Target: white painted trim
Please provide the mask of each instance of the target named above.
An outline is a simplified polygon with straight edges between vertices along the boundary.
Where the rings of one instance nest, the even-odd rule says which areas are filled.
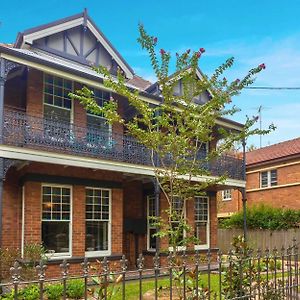
[[[207,196],[195,196],[194,198],[196,199],[197,197],[201,198],[205,198],[207,199],[208,215],[207,226],[206,224],[207,243],[205,244],[198,245],[194,245],[194,249],[196,250],[200,250],[207,249],[210,247],[210,225],[211,227],[210,218],[210,198]]]
[[[88,257],[89,257],[110,256],[111,254],[112,234],[112,193],[112,189],[97,187],[92,187],[86,186],[85,189],[93,189],[109,191],[109,211],[108,230],[108,250],[102,251],[85,251],[85,256]],[[85,217],[85,224],[86,222],[87,221]],[[86,201],[85,204],[86,206]]]
[[[54,68],[47,67],[40,64],[28,61],[24,59],[18,58],[4,53],[0,53],[0,57],[4,58],[11,61],[25,65],[50,74],[63,77],[67,79],[76,81],[83,84],[88,85],[105,90],[109,91],[113,90],[106,87],[101,83],[95,80],[92,80],[88,79],[75,75],[62,71],[58,70]],[[216,120],[216,124],[239,131],[241,131],[241,127],[222,120]],[[139,95],[139,98],[144,101],[155,105],[160,105],[160,101],[152,99],[145,96],[143,96]]]
[[[246,174],[250,174],[266,171],[274,169],[274,168],[277,169],[286,167],[300,164],[300,161],[294,161],[296,162],[286,163],[284,165],[284,163],[276,165],[277,164],[272,164],[272,166],[256,169],[252,171],[247,171]],[[249,168],[253,168],[252,166],[248,166],[250,167],[246,167]]]
[[[99,33],[98,31],[92,24],[88,19],[87,22],[87,26],[95,36],[100,42],[102,45],[109,53],[114,59],[117,63],[117,64],[121,66],[121,67],[125,72],[128,78],[131,79],[133,78],[133,74],[123,62],[120,58],[106,41]]]
[[[246,190],[247,194],[249,192],[264,191],[274,189],[289,187],[298,186],[300,185],[300,182],[297,182],[293,183],[280,185],[272,186],[261,188],[250,189]]]
[[[22,46],[26,43],[32,44],[34,40],[35,40],[51,35],[61,32],[80,25],[83,24],[84,18],[82,17],[77,18],[77,19],[65,22],[61,24],[55,25],[54,26],[43,29],[30,34],[24,35],[23,39],[23,43]]]
[[[48,253],[46,254],[49,259],[65,258],[72,257],[73,235],[73,186],[71,185],[60,184],[56,184],[44,182],[45,183],[41,183],[41,197],[40,201],[41,207],[41,216],[40,214],[41,226],[42,226],[43,219],[42,217],[43,209],[42,211],[43,197],[43,187],[46,186],[64,188],[69,188],[70,190],[70,210],[69,231],[69,251],[64,253]],[[56,222],[55,220],[49,220],[49,222]],[[68,222],[66,221],[60,221],[58,220],[57,222]],[[41,243],[42,241],[42,233],[41,235]],[[47,222],[47,220],[44,221]]]
[[[232,199],[232,189],[225,189],[224,191],[223,189],[221,195],[222,193],[222,201],[226,201],[224,202],[229,201],[233,200]],[[229,191],[230,190],[230,198],[225,198],[225,191]]]
[[[154,176],[154,167],[133,164],[116,162],[78,156],[73,155],[61,154],[53,152],[40,151],[26,148],[3,145],[0,145],[0,157],[14,159],[29,161],[46,163],[79,167],[95,169],[112,171],[136,174],[150,176]],[[222,184],[222,185],[234,187],[246,187],[246,182],[244,181],[232,179],[226,179]],[[200,177],[193,177],[191,181],[200,182],[205,182],[209,180],[215,179],[218,177],[210,176],[202,176]],[[188,179],[188,176],[180,176],[184,179]]]

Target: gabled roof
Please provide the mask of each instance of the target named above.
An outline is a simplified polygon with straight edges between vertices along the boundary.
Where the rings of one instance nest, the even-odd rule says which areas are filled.
[[[268,163],[274,160],[281,159],[286,159],[298,156],[300,157],[300,137],[298,138],[282,142],[255,150],[246,153],[246,162],[247,166],[250,166],[258,164]]]
[[[24,48],[25,45],[32,45],[34,41],[35,41],[48,36],[79,26],[83,26],[86,28],[88,28],[95,37],[102,45],[106,50],[114,59],[118,65],[122,68],[128,78],[133,78],[134,74],[133,70],[116,49],[105,36],[96,25],[92,19],[88,16],[86,8],[83,12],[75,15],[52,22],[48,24],[43,25],[26,30],[18,34],[15,44],[15,48]]]

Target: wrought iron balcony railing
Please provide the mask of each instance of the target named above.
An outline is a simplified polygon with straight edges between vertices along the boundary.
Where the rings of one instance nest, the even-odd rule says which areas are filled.
[[[4,144],[56,152],[61,152],[74,155],[93,157],[106,160],[118,161],[127,163],[143,165],[151,165],[150,152],[148,149],[136,141],[133,137],[109,131],[102,131],[97,128],[80,126],[74,125],[66,122],[38,117],[29,115],[22,111],[5,108],[3,135]],[[226,173],[230,178],[235,179],[243,180],[242,164],[242,160],[227,155],[219,158],[214,161],[207,164],[207,169],[211,171],[211,174],[217,176]],[[207,154],[201,153],[200,158]]]

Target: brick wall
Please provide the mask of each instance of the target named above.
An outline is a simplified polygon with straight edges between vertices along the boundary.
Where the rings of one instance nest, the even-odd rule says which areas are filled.
[[[28,173],[35,173],[51,175],[68,176],[101,180],[112,180],[121,182],[122,178],[120,174],[113,172],[98,172],[87,169],[73,168],[65,168],[61,166],[42,164],[38,163],[25,167],[17,173],[15,169],[8,170],[7,179],[4,184],[3,205],[3,247],[21,247],[21,209],[22,205],[21,188],[18,183],[20,176]],[[25,243],[41,243],[41,182],[26,181],[24,185],[25,194],[25,228],[24,237]],[[72,234],[73,238],[72,243],[72,256],[77,257],[84,256],[85,248],[85,186],[79,185],[73,185],[72,189],[73,193],[73,215]],[[119,188],[112,188],[112,205],[111,209],[112,215],[111,233],[112,231],[112,254],[119,254],[123,253],[123,189]]]
[[[232,196],[231,200],[227,200],[223,201],[223,198],[222,193],[220,190],[217,194],[217,207],[218,215],[223,216],[225,216],[241,210],[242,208],[242,198],[240,190],[232,189]]]

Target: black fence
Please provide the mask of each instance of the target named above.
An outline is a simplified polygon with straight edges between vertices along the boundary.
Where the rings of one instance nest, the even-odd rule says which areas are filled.
[[[225,254],[213,252],[209,250],[205,253],[198,252],[188,255],[184,252],[179,254],[169,253],[168,256],[155,254],[152,258],[140,255],[133,270],[128,267],[128,262],[124,255],[119,262],[109,262],[107,258],[101,258],[95,262],[89,262],[86,257],[80,265],[80,270],[70,272],[71,267],[66,259],[60,265],[59,276],[53,276],[53,267],[47,274],[47,263],[43,261],[33,267],[37,275],[28,280],[23,277],[24,261],[17,262],[10,268],[11,278],[0,284],[3,299],[138,299],[262,299],[266,300],[289,299],[300,299],[299,288],[299,264],[298,247],[295,242],[292,247],[262,251],[260,250],[254,251],[245,247],[242,241],[235,250]]]

